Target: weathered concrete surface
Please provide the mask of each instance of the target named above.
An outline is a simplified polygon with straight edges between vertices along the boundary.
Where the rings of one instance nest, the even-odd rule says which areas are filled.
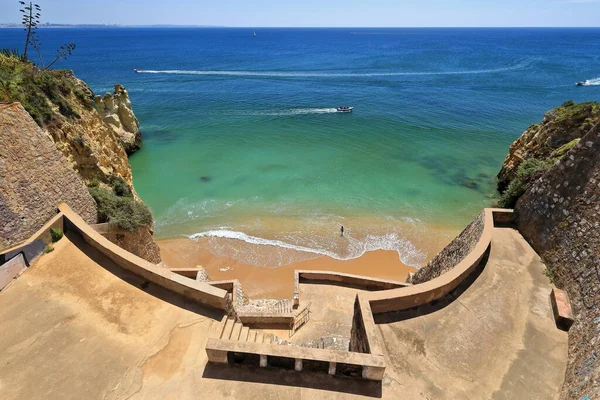
[[[301,343],[329,336],[337,336],[350,339],[355,298],[356,294],[360,290],[333,285],[305,284],[300,284],[300,296],[301,302],[299,310],[309,303],[311,303],[311,310],[310,321],[299,329],[291,339],[287,339],[287,333],[280,333],[281,337],[293,343]]]
[[[204,398],[293,399],[381,398],[392,399],[473,398],[549,399],[557,396],[565,371],[567,334],[555,328],[549,301],[550,286],[539,259],[518,233],[510,229],[495,229],[490,259],[479,278],[456,300],[438,311],[412,319],[379,325],[385,342],[386,374],[383,384],[331,377],[326,375],[228,365],[207,365],[204,347],[208,337],[219,337],[220,315],[211,315],[151,286],[141,289],[144,282],[121,271],[85,245],[72,238],[91,258],[64,238],[58,243],[54,252],[40,258],[22,277],[0,294],[0,318],[11,323],[0,325],[0,390],[6,399],[24,398],[189,399]],[[301,285],[301,301],[320,298],[322,313],[296,334],[329,332],[327,324],[319,325],[318,320],[339,319],[333,326],[349,333],[355,290],[329,285]]]
[[[479,277],[455,301],[438,310],[430,306],[431,313],[410,319],[397,320],[411,316],[409,312],[386,316],[388,321],[398,321],[380,325],[386,349],[388,364],[388,387],[384,387],[384,393],[395,392],[399,398],[464,399],[557,399],[565,373],[567,353],[567,334],[555,328],[549,298],[551,285],[543,273],[544,267],[539,258],[517,231],[507,228],[495,228],[489,260]],[[428,311],[422,307],[420,314]]]
[[[55,251],[39,258],[25,274],[0,294],[0,391],[3,399],[79,399],[122,398],[139,390],[144,382],[163,382],[175,380],[185,372],[185,366],[205,359],[204,344],[214,328],[218,329],[221,315],[212,313],[125,272],[77,237],[72,240],[66,237],[55,244]]]

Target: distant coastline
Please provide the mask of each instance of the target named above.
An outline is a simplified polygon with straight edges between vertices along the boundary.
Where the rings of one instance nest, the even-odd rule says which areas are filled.
[[[133,25],[111,24],[61,24],[48,23],[44,24],[40,24],[39,29],[48,28],[225,28],[225,26],[207,25],[160,25],[162,24],[154,25]],[[18,23],[0,23],[0,29],[23,28],[22,24]]]

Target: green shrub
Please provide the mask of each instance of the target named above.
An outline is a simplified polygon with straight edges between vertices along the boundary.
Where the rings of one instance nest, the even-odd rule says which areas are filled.
[[[502,193],[498,203],[499,206],[503,208],[510,208],[514,207],[518,199],[526,190],[530,182],[540,176],[544,171],[548,169],[553,165],[555,160],[542,160],[531,158],[522,162],[517,169],[516,177],[511,181],[506,190]]]
[[[123,178],[117,175],[111,175],[109,178],[109,183],[113,189],[114,194],[120,197],[133,197],[131,190]]]
[[[580,142],[580,138],[576,138],[557,149],[551,154],[551,157],[557,158],[561,158],[563,156]]]
[[[116,195],[113,191],[98,187],[91,187],[89,190],[97,205],[98,216],[99,222],[107,222],[115,224],[121,228],[128,231],[134,231],[144,225],[150,225],[152,222],[152,216],[150,211],[147,206],[137,201],[132,197],[125,197]]]
[[[64,235],[63,231],[61,229],[55,228],[50,228],[50,233],[52,240],[53,243],[58,242]]]
[[[45,254],[49,253],[53,251],[54,251],[54,247],[52,245],[48,245],[44,248],[43,253]]]

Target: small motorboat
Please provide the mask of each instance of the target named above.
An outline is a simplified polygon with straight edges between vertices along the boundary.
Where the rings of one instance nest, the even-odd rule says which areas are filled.
[[[139,73],[141,71],[137,69],[134,69],[134,70],[135,73]]]
[[[341,106],[336,108],[337,112],[348,113],[352,112],[352,111],[354,107],[348,106]]]
[[[576,86],[586,86],[586,83],[588,82],[584,81],[578,81],[576,84]]]

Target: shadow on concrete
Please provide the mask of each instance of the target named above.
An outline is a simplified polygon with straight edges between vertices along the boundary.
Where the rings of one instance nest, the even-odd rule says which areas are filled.
[[[112,274],[136,288],[175,306],[218,321],[225,315],[223,311],[199,304],[178,294],[146,280],[139,276],[134,274],[118,265],[112,260],[88,244],[79,233],[68,231],[64,233],[72,243],[88,257],[97,264]]]
[[[207,363],[202,377],[208,379],[214,379],[266,384],[282,386],[289,386],[315,389],[334,392],[353,394],[377,398],[382,398],[382,386],[381,382],[363,380],[317,373],[307,371],[299,372],[267,367],[263,368],[252,367],[236,364],[225,364]]]
[[[405,310],[380,314],[374,315],[375,324],[385,324],[403,321],[432,313],[444,308],[453,302],[459,297],[474,283],[484,270],[487,264],[491,250],[491,244],[485,253],[479,264],[463,282],[459,286],[442,298],[421,306],[416,307]]]
[[[379,287],[348,283],[337,282],[333,281],[301,278],[300,277],[299,284],[304,285],[320,285],[335,286],[352,289],[363,291],[376,291],[391,290],[389,289],[384,289]],[[399,288],[404,286],[398,286]]]

